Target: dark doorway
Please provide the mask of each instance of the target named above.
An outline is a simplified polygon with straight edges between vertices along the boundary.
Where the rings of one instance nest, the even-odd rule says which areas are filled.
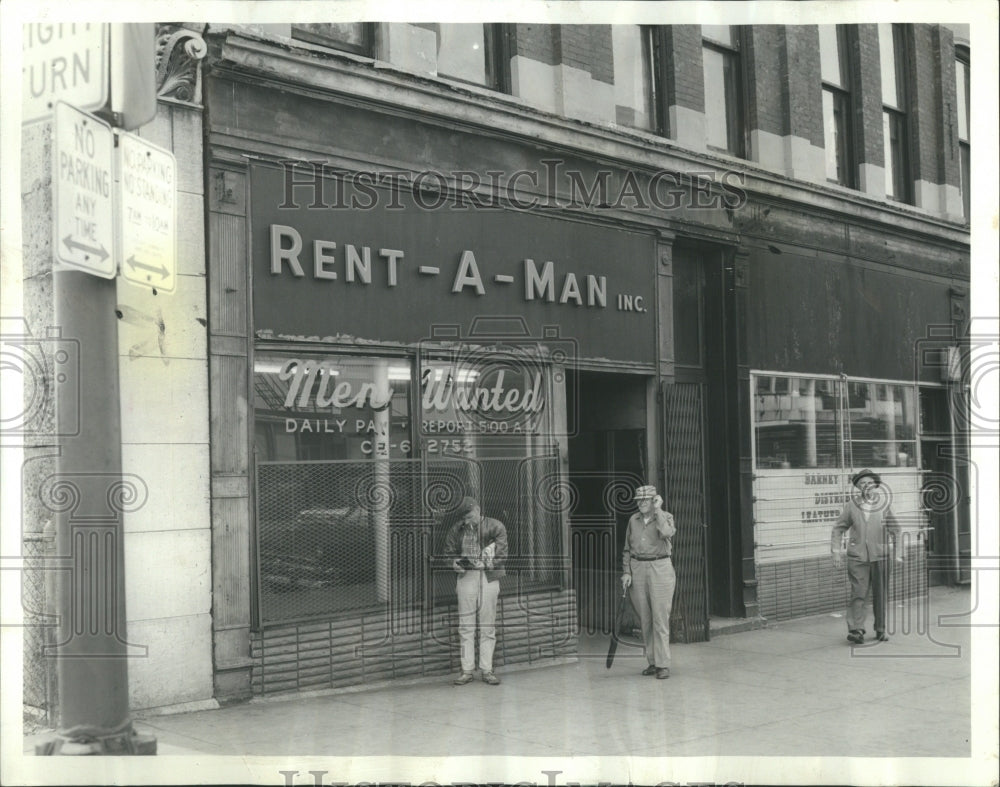
[[[947,388],[921,387],[920,396],[921,471],[923,471],[922,504],[927,516],[928,531],[926,539],[928,579],[929,585],[951,585],[959,582],[959,544],[958,517],[963,486],[960,479],[951,437],[951,428]]]
[[[724,617],[744,617],[747,613],[744,596],[744,509],[749,510],[748,478],[740,451],[749,455],[748,434],[742,434],[749,409],[748,383],[741,378],[742,314],[734,265],[723,248],[698,245],[676,245],[673,253],[674,327],[675,383],[695,387],[702,391],[706,526],[709,610],[712,615]]]
[[[569,479],[572,498],[570,520],[574,587],[577,594],[578,622],[583,633],[609,633],[616,600],[621,556],[628,519],[634,509],[631,499],[635,486],[652,482],[648,469],[646,444],[647,378],[636,375],[588,372],[569,375],[567,387],[569,422],[579,424],[578,432],[568,440]]]

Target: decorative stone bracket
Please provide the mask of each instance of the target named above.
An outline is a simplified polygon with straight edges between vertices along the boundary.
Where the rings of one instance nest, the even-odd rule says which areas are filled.
[[[202,87],[199,63],[207,53],[207,46],[200,31],[183,26],[177,23],[167,23],[158,26],[156,36],[156,81],[158,98],[172,100],[191,105],[200,107],[202,102]]]

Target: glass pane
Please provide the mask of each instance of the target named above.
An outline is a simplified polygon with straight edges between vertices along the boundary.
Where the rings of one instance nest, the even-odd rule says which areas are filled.
[[[721,44],[732,47],[735,46],[733,34],[732,26],[728,25],[702,25],[702,33],[703,37]]]
[[[819,37],[821,72],[821,79],[825,82],[831,83],[842,87],[846,87],[842,74],[841,55],[839,44],[838,25],[819,25]]]
[[[757,378],[755,398],[755,435],[757,468],[762,469],[827,468],[840,466],[840,425],[839,386],[836,380],[820,380],[802,377],[769,376]]]
[[[266,461],[298,461],[344,459],[400,458],[410,456],[410,385],[411,369],[409,360],[323,356],[291,356],[264,353],[256,356],[254,366],[255,445],[258,459]]]
[[[968,67],[962,60],[956,60],[956,86],[957,106],[959,137],[962,140],[969,140],[969,109],[967,101],[968,89]]]
[[[895,187],[895,182],[894,161],[895,155],[893,147],[892,132],[893,131],[890,113],[884,111],[883,119],[884,159],[885,187],[887,197],[898,197]]]
[[[836,182],[840,181],[838,169],[838,147],[840,143],[837,131],[837,121],[834,106],[835,98],[832,92],[824,89],[822,97],[823,104],[824,138],[826,175],[827,179]]]
[[[460,24],[440,24],[438,35],[437,74],[483,85],[487,84],[485,31],[483,24],[462,23]]]
[[[644,40],[644,31],[640,26],[612,25],[612,46],[614,73],[614,85],[617,123],[634,127],[647,129],[654,128],[651,96],[649,52]]]
[[[882,103],[895,107],[901,107],[898,89],[896,71],[896,57],[892,24],[879,24],[878,27],[882,90]]]
[[[964,215],[969,218],[971,209],[971,176],[970,159],[971,153],[969,144],[965,142],[960,142],[960,150],[961,182],[964,210]]]
[[[314,24],[292,25],[292,37],[323,44],[335,48],[343,48],[352,51],[359,51],[366,45],[365,28],[365,23],[318,23]]]
[[[706,141],[709,146],[729,150],[729,128],[731,120],[727,103],[727,87],[726,82],[727,72],[724,54],[706,47],[703,51],[705,102],[705,119]]]
[[[882,383],[852,383],[850,418],[850,455],[854,467],[881,467],[914,466],[916,462],[915,444],[916,430],[916,392],[914,387]]]

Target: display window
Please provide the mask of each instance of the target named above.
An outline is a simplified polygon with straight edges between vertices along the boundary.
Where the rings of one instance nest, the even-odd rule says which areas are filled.
[[[830,529],[851,494],[851,474],[864,467],[878,472],[894,512],[904,528],[920,534],[927,523],[921,496],[922,479],[919,469],[916,385],[890,381],[867,380],[845,377],[756,373],[752,375],[753,407],[754,475],[753,487],[755,550],[757,563],[813,557],[829,552]]]
[[[364,356],[267,349],[256,352],[253,370],[257,604],[260,625],[275,625],[385,607],[400,610],[454,598],[454,573],[438,559],[459,502],[467,494],[479,501],[483,515],[499,519],[507,527],[510,556],[504,590],[561,583],[563,554],[562,523],[558,494],[560,470],[554,435],[550,366],[493,356],[471,359]]]

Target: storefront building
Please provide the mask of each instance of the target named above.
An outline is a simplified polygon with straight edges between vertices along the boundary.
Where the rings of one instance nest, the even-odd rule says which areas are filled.
[[[191,462],[179,506],[192,502],[197,539],[172,546],[211,579],[198,598],[159,603],[150,641],[171,640],[184,619],[198,645],[173,685],[151,675],[165,663],[154,651],[138,672],[143,706],[372,683],[458,669],[453,574],[439,553],[456,502],[469,493],[508,528],[511,555],[498,612],[497,666],[572,658],[581,633],[607,631],[633,486],[656,483],[677,520],[674,639],[695,643],[711,636],[711,618],[779,619],[840,608],[848,588],[829,558],[829,532],[857,468],[872,467],[883,475],[905,529],[906,562],[893,579],[896,600],[925,593],[928,582],[960,582],[969,531],[958,420],[964,388],[948,362],[966,328],[969,273],[967,49],[951,27],[934,25],[710,26],[373,24],[163,27],[161,39],[204,42],[204,55],[174,64],[187,92],[166,96],[148,133],[199,173],[190,183],[191,257],[161,323],[190,326],[192,310],[203,328],[177,362],[204,391],[179,425],[123,427],[125,439],[173,446]]]
[[[848,494],[850,472],[866,465],[882,471],[906,530],[906,562],[893,581],[898,598],[925,592],[927,419],[943,419],[941,367],[921,363],[913,348],[936,339],[928,326],[949,326],[969,272],[958,164],[932,153],[940,141],[904,113],[930,116],[955,66],[940,54],[953,46],[948,28],[927,26],[749,29],[318,25],[282,30],[233,30],[210,37],[205,82],[209,269],[212,398],[228,403],[212,421],[213,479],[240,493],[213,497],[213,528],[240,546],[213,554],[214,583],[239,590],[214,604],[216,689],[260,693],[444,673],[456,668],[451,577],[435,560],[452,502],[470,492],[511,531],[511,571],[502,589],[500,664],[573,655],[579,631],[605,627],[631,485],[658,483],[679,520],[677,637],[691,642],[708,636],[709,616],[780,618],[839,607],[846,593],[829,560],[828,527]],[[856,114],[850,151],[826,109],[830,102]],[[807,64],[811,90],[771,56],[772,47]],[[743,99],[728,106],[731,70],[713,71],[719,60],[739,63]],[[880,132],[885,118],[911,133],[903,151]],[[773,98],[775,74],[794,86],[784,102]],[[823,47],[823,63],[804,56],[814,35]],[[589,61],[571,62],[572,42],[587,46]],[[650,80],[674,87],[657,100],[650,97]],[[879,68],[879,45],[894,67]],[[703,66],[690,74],[692,47]]]

